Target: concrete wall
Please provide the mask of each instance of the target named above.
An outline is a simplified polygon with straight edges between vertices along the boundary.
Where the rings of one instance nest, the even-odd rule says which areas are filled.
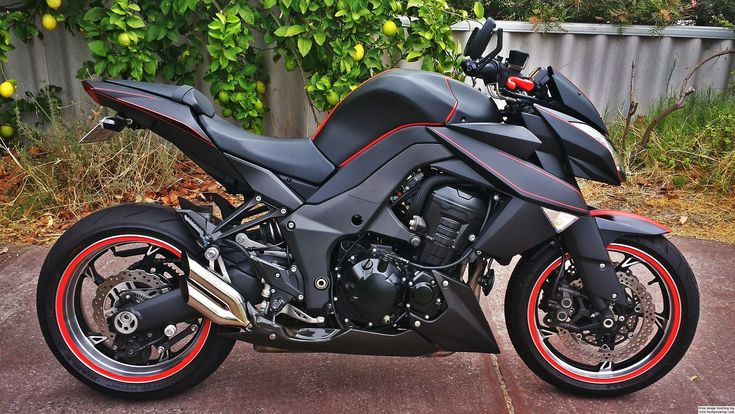
[[[529,70],[539,66],[552,66],[566,75],[586,93],[601,112],[612,118],[627,107],[631,61],[636,60],[636,89],[643,113],[652,102],[671,93],[679,84],[689,69],[701,59],[717,50],[735,47],[735,31],[721,28],[687,27],[671,27],[654,34],[651,26],[631,26],[622,31],[616,26],[588,24],[564,24],[559,31],[538,32],[527,22],[501,22],[497,24],[506,31],[503,56],[511,49],[520,49],[530,54]],[[45,32],[43,41],[35,40],[27,44],[16,42],[17,49],[9,54],[9,62],[4,65],[5,77],[17,79],[19,93],[29,90],[35,92],[45,84],[52,84],[62,87],[62,99],[72,104],[73,110],[88,101],[76,76],[77,70],[90,54],[82,36],[72,34],[60,28],[53,32]],[[268,93],[268,101],[272,111],[266,115],[266,134],[283,137],[305,136],[314,133],[317,124],[308,106],[300,72],[286,72],[281,62],[274,64],[266,57],[267,68],[271,76]],[[726,88],[735,68],[735,59],[731,56],[722,58],[703,67],[696,76],[694,86],[701,90],[709,88],[720,90]],[[476,22],[464,22],[454,25],[455,37],[464,44]],[[325,114],[317,114],[321,120]]]

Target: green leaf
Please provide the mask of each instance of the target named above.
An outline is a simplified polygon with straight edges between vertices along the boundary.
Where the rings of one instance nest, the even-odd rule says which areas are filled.
[[[245,22],[246,23],[250,25],[254,25],[255,23],[255,16],[252,10],[248,7],[243,7],[240,12],[240,15]]]
[[[481,2],[475,2],[473,8],[474,13],[476,17],[476,18],[481,19],[484,17],[484,7]]]
[[[298,48],[302,56],[306,56],[308,54],[312,47],[312,41],[311,39],[299,38],[297,44],[298,42]]]
[[[93,22],[97,22],[101,19],[106,16],[106,13],[104,9],[100,7],[94,7],[90,9],[84,14],[84,15],[83,19],[87,21]]]
[[[277,0],[264,0],[263,2],[263,6],[265,9],[269,9],[273,7],[277,2]]]
[[[324,43],[326,39],[327,34],[323,31],[318,31],[314,36],[314,41],[320,46],[322,46]]]
[[[108,48],[106,43],[104,41],[100,40],[96,40],[89,43],[88,46],[91,52],[96,55],[99,56],[103,57],[107,56],[108,52]]]
[[[240,51],[240,49],[238,48],[228,48],[223,51],[223,55],[229,60],[233,61],[237,60],[237,55]]]
[[[107,65],[107,61],[105,60],[98,60],[94,65],[94,69],[96,74],[103,74]]]
[[[410,51],[405,59],[409,62],[413,62],[417,61],[421,56],[422,58],[423,53],[419,51]]]
[[[275,31],[275,35],[281,37],[291,37],[302,33],[306,31],[305,27],[301,25],[294,25],[290,26],[281,26]]]
[[[127,18],[127,25],[132,28],[141,28],[145,27],[145,24],[141,18],[137,16],[132,16]]]

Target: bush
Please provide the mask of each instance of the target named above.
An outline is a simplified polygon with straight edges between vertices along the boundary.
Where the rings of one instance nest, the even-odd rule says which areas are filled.
[[[595,23],[606,23],[626,25],[633,24],[648,24],[662,27],[670,24],[689,23],[697,25],[735,27],[735,2],[716,0],[649,0],[627,1],[623,0],[601,1],[555,0],[483,0],[486,15],[499,20],[512,20],[529,21],[533,23],[552,24],[564,22]],[[468,9],[472,6],[473,0],[452,0],[450,4],[459,9]]]
[[[697,25],[710,26],[725,26],[735,30],[735,2],[731,1],[713,0],[691,0],[691,7],[690,12]]]
[[[21,0],[9,6],[0,6],[0,62],[12,48],[10,33],[15,33],[17,38],[26,41],[43,35],[32,22],[41,14],[51,14],[54,20],[63,21],[67,29],[80,33],[87,41],[93,58],[78,71],[78,77],[85,78],[93,74],[104,77],[151,81],[162,79],[174,83],[193,83],[199,67],[209,65],[205,77],[224,114],[237,119],[245,128],[261,133],[263,113],[268,110],[263,94],[268,77],[263,68],[265,51],[272,50],[276,60],[284,62],[287,70],[301,70],[310,102],[314,109],[327,110],[363,81],[376,73],[394,66],[403,59],[410,61],[423,60],[422,68],[460,77],[458,66],[460,47],[452,37],[451,24],[468,16],[467,12],[456,12],[443,0],[237,0],[222,2],[211,0],[65,0],[60,9],[54,10],[37,0]],[[401,31],[400,15],[408,17],[411,24]],[[393,22],[398,30],[383,31],[385,22]]]
[[[638,158],[643,164],[633,166],[644,172],[667,178],[677,187],[686,184],[712,187],[723,192],[731,192],[735,185],[735,95],[712,93],[696,93],[689,97],[684,108],[671,114],[658,124],[644,153]],[[622,150],[621,156],[627,168],[629,168],[641,136],[650,118],[673,103],[674,98],[658,102],[652,108],[648,117],[640,117],[635,121],[627,142],[621,142],[624,121],[616,122],[611,128],[611,137],[617,148]]]
[[[0,137],[0,183],[0,216],[10,220],[31,217],[38,217],[46,213],[54,215],[61,213],[83,214],[113,201],[130,200],[149,191],[157,191],[175,184],[181,176],[177,170],[177,163],[180,153],[176,148],[148,131],[127,130],[114,136],[109,142],[94,145],[80,144],[79,139],[96,124],[97,115],[70,124],[57,113],[51,113],[51,120],[41,133],[32,125],[20,123],[19,128],[26,141],[23,145],[11,146]]]

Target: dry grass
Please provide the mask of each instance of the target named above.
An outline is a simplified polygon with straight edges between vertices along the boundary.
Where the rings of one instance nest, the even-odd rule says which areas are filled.
[[[71,224],[91,212],[107,206],[123,202],[146,201],[175,205],[179,196],[194,198],[202,191],[217,191],[220,187],[192,163],[187,161],[177,148],[148,131],[124,131],[105,143],[79,144],[78,139],[90,130],[100,113],[71,123],[58,116],[42,130],[21,126],[21,138],[13,147],[0,139],[0,226],[4,227],[0,235],[0,243],[29,244],[43,244],[52,242]]]
[[[615,187],[593,182],[580,180],[582,190],[589,204],[602,208],[629,211],[649,217],[670,227],[675,235],[704,239],[711,239],[735,244],[735,192],[723,193],[715,191],[698,191],[694,189],[681,189],[649,178],[632,177],[622,187]]]

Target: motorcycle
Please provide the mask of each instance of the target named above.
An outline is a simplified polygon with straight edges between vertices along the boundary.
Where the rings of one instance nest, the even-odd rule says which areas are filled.
[[[119,80],[85,81],[82,86],[95,102],[117,113],[103,119],[81,142],[99,142],[126,128],[149,129],[174,144],[233,195],[243,195],[243,204],[234,206],[220,195],[208,194],[208,205],[180,199],[180,209],[151,204],[126,204],[104,209],[79,221],[60,237],[44,261],[38,284],[37,311],[44,338],[56,358],[72,375],[95,389],[123,398],[150,399],[176,394],[206,379],[225,359],[237,340],[249,342],[257,352],[319,352],[396,356],[442,356],[457,352],[499,353],[498,345],[479,304],[480,293],[489,294],[494,284],[494,261],[504,265],[520,254],[505,295],[505,319],[512,344],[527,366],[546,382],[580,395],[611,396],[637,391],[664,377],[683,357],[695,334],[699,310],[697,282],[684,257],[665,236],[671,230],[648,218],[626,212],[595,209],[587,205],[576,181],[577,177],[619,186],[625,178],[601,116],[577,87],[551,66],[523,75],[528,55],[516,49],[499,58],[504,33],[490,18],[469,37],[462,69],[469,78],[483,82],[492,98],[471,86],[435,73],[402,69],[383,72],[365,82],[334,108],[312,138],[286,140],[253,135],[216,116],[214,104],[195,88]]]

